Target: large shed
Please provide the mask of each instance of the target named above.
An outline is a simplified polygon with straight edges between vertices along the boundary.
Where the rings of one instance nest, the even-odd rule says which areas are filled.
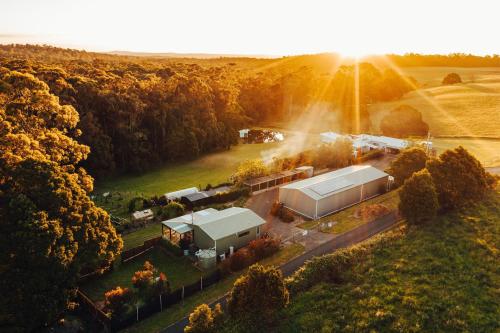
[[[193,240],[197,247],[204,249],[215,248],[218,254],[227,253],[232,246],[235,249],[246,246],[250,241],[259,238],[262,232],[261,227],[265,224],[265,220],[249,209],[237,207],[233,207],[219,211],[212,208],[199,211],[162,222],[163,234],[165,231],[163,227],[167,227],[167,236],[172,238],[172,232],[180,234],[191,233]]]
[[[316,219],[340,210],[375,196],[384,192],[388,189],[389,183],[389,175],[382,171],[371,166],[365,165],[363,166],[355,165],[289,184],[284,186],[279,189],[279,200],[286,207],[306,217]]]

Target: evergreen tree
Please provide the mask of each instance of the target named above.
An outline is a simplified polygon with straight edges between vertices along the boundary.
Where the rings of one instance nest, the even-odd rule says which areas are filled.
[[[436,190],[432,181],[432,177],[426,169],[425,169],[413,174],[410,178],[405,181],[403,186],[399,192],[400,199],[399,208],[400,212],[410,224],[421,224],[432,219],[436,216],[439,206]]]

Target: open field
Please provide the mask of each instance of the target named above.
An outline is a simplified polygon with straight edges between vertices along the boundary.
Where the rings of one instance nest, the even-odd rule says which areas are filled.
[[[479,137],[500,138],[500,129],[498,125],[500,117],[500,68],[443,68],[437,67],[425,68],[402,68],[403,72],[416,78],[422,88],[405,95],[401,100],[370,105],[369,110],[374,132],[379,132],[380,120],[392,109],[403,104],[411,105],[421,112],[424,120],[430,127],[431,135],[436,136]],[[457,72],[465,83],[455,85],[441,86],[440,82],[445,75],[452,72]]]
[[[134,273],[142,268],[145,261],[150,261],[159,271],[166,274],[170,283],[172,291],[184,285],[190,284],[200,279],[202,272],[193,266],[190,260],[184,257],[178,257],[169,255],[159,249],[153,249],[147,253],[117,267],[111,272],[105,274],[101,277],[89,281],[81,287],[82,291],[89,296],[92,300],[97,301],[102,300],[105,292],[117,286],[132,288],[131,280]]]
[[[129,249],[140,246],[147,240],[157,237],[161,236],[161,223],[149,223],[143,228],[134,231],[124,235],[122,235],[122,239],[124,244],[123,251],[129,250]]]
[[[295,296],[279,321],[281,326],[275,330],[281,332],[329,332],[333,331],[366,332],[498,332],[500,304],[498,289],[500,278],[498,262],[500,231],[500,193],[497,193],[477,204],[462,211],[439,216],[429,224],[390,232],[374,245],[373,249],[354,258],[354,265],[334,281],[329,281],[328,277],[318,278],[321,282]]]
[[[231,289],[234,283],[239,276],[247,270],[243,270],[242,273],[236,273],[231,275],[217,283],[192,296],[185,299],[184,302],[176,304],[164,311],[156,314],[124,330],[123,332],[139,332],[143,333],[158,332],[172,324],[178,320],[186,316],[198,305],[204,303],[208,304],[227,292]],[[282,249],[274,255],[261,261],[260,263],[267,266],[272,265],[279,266],[287,262],[303,253],[305,249],[302,245],[298,244],[292,244]]]
[[[383,205],[391,211],[396,210],[399,203],[399,199],[398,190],[392,191],[360,203],[334,214],[326,216],[318,220],[312,220],[303,223],[297,226],[304,229],[312,229],[318,226],[319,224],[327,222],[336,222],[331,228],[320,229],[324,232],[335,234],[343,233],[351,230],[365,223],[371,222],[370,220],[364,219],[356,214],[360,209],[369,205],[378,204]]]
[[[476,157],[485,167],[491,167],[500,166],[500,139],[484,139],[462,138],[435,138],[433,141],[433,145],[436,149],[438,153],[442,153],[444,150],[456,148],[457,146],[461,145]]]

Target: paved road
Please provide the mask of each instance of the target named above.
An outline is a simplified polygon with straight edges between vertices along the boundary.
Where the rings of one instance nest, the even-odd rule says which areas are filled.
[[[398,219],[396,213],[391,213],[377,220],[360,226],[350,231],[336,237],[332,240],[321,245],[284,264],[280,268],[285,276],[289,276],[305,263],[304,262],[316,256],[320,256],[334,251],[338,249],[347,247],[363,241],[379,233],[388,229],[397,223]],[[163,333],[182,333],[185,327],[188,323],[188,317],[184,317],[184,318],[161,331]],[[222,306],[225,306],[227,299],[227,295],[225,295],[220,298],[209,305],[213,307],[217,303],[221,303]]]

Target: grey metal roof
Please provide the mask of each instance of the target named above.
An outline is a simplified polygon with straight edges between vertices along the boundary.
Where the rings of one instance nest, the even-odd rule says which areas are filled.
[[[306,179],[285,185],[281,188],[286,189],[298,190],[302,192],[313,199],[318,200],[360,185],[388,176],[388,174],[378,169],[368,165],[356,165],[344,168]]]
[[[211,208],[185,215],[162,222],[165,226],[170,227],[175,225],[172,223],[181,223],[198,227],[204,231],[208,236],[214,240],[218,240],[245,230],[265,224],[265,221],[255,213],[247,208],[232,207],[227,209],[219,211],[215,209]]]
[[[204,192],[195,192],[197,193],[193,193],[182,196],[192,202],[195,201],[204,199],[210,196]]]

